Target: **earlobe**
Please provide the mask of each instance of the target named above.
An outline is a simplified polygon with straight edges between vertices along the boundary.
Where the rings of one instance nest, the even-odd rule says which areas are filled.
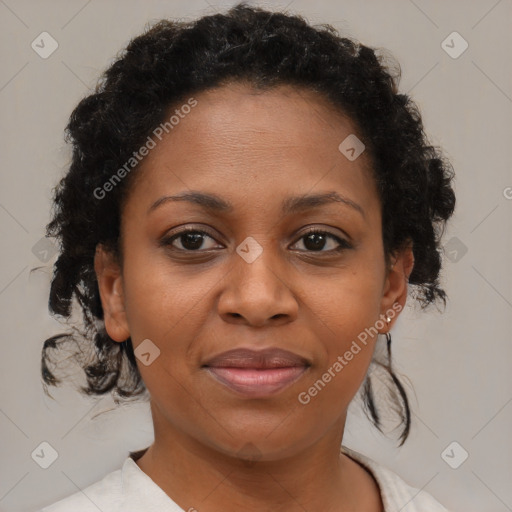
[[[104,316],[105,327],[109,336],[114,340],[120,342],[125,341],[130,335],[126,318],[124,301],[123,278],[120,266],[112,252],[107,250],[100,244],[97,245],[94,261],[94,266],[97,279]]]

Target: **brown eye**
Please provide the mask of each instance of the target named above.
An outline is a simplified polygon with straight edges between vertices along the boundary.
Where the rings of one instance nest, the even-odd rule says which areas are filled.
[[[304,240],[303,244],[306,252],[339,252],[352,247],[346,240],[340,238],[329,232],[318,230],[311,230],[304,235],[298,240]],[[329,249],[324,250],[325,246]]]
[[[162,244],[177,250],[194,252],[200,249],[205,250],[211,249],[214,247],[203,247],[204,242],[206,237],[207,238],[214,240],[209,234],[204,231],[193,229],[187,229],[166,238],[162,242]],[[176,247],[175,241],[178,241],[181,247]]]

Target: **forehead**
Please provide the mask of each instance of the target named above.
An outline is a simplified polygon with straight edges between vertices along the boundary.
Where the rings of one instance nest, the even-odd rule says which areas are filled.
[[[375,200],[375,185],[371,176],[370,158],[364,153],[352,162],[340,152],[339,146],[347,137],[356,135],[356,128],[353,122],[315,91],[289,86],[279,86],[270,90],[256,90],[248,85],[233,83],[194,95],[196,105],[191,109],[184,109],[175,125],[156,145],[144,159],[137,172],[143,179],[137,180],[137,195],[151,197],[168,193],[202,189],[220,194],[249,198],[258,197],[261,205],[278,196],[288,196],[291,192],[300,193],[337,189],[346,196],[357,195],[360,203]],[[169,116],[180,111],[180,104],[169,110]]]
[[[314,145],[321,151],[334,144],[336,149],[340,135],[353,133],[357,131],[352,121],[317,92],[288,85],[281,85],[269,90],[258,90],[247,84],[239,83],[231,83],[202,93],[196,97],[198,104],[190,114],[173,131],[174,135],[179,131],[184,138],[193,134],[194,143],[208,150],[209,143],[215,141],[227,146],[231,143],[243,149],[252,147],[256,148],[266,145],[265,149],[279,152],[281,148],[296,145],[306,148]]]

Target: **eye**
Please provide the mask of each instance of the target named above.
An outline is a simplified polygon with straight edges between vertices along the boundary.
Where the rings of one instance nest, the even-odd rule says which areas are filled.
[[[340,252],[346,249],[352,248],[351,244],[345,240],[331,233],[313,228],[306,233],[302,235],[299,241],[304,240],[303,244],[306,248],[306,252],[328,252],[326,253],[335,252]],[[338,247],[332,248],[332,241],[338,244]],[[331,248],[327,250],[321,250],[330,244]],[[330,238],[331,244],[327,243]]]
[[[324,253],[337,252],[352,248],[351,244],[345,240],[329,232],[313,228],[302,235],[299,241],[304,240],[303,244],[306,250],[299,250],[302,252],[320,252]],[[200,252],[213,249],[219,246],[204,247],[204,242],[206,238],[215,241],[214,237],[205,231],[192,228],[188,228],[163,239],[161,244],[165,246],[169,246],[174,250],[188,252]],[[331,249],[323,250],[330,245]],[[181,246],[176,246],[177,242]]]
[[[204,231],[196,229],[190,228],[189,229],[183,230],[169,237],[164,238],[162,241],[162,245],[169,246],[173,249],[191,252],[198,251],[198,249],[208,250],[216,247],[202,247],[205,237],[214,240],[214,238]],[[180,242],[181,247],[177,247],[174,243],[176,241]]]

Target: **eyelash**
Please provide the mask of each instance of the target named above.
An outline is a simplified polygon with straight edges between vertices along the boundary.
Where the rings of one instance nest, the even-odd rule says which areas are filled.
[[[325,254],[339,253],[353,247],[349,242],[327,231],[322,230],[318,228],[310,228],[298,238],[295,243],[312,234],[326,235],[340,244],[338,248],[325,251],[321,250],[317,251],[309,250],[303,250],[298,252]],[[215,238],[209,233],[203,230],[192,228],[188,228],[163,239],[162,240],[161,245],[168,247],[174,251],[193,253],[206,252],[210,250],[194,250],[180,249],[172,246],[172,243],[177,239],[189,233],[205,235],[215,240]]]

